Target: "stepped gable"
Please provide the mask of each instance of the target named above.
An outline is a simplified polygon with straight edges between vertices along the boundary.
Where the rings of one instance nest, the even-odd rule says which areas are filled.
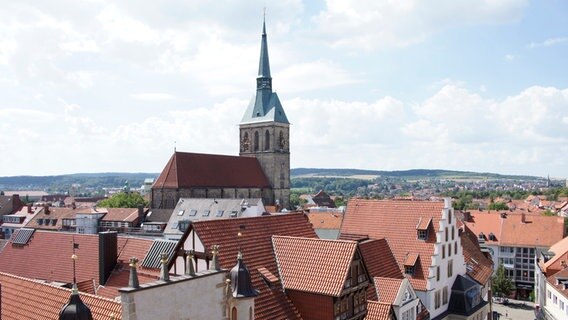
[[[357,248],[357,243],[353,241],[332,240],[279,236],[273,236],[272,241],[280,275],[285,288],[295,290],[332,296],[340,296]]]
[[[360,243],[359,247],[370,277],[372,278],[377,277],[382,277],[396,279],[403,279],[403,276],[399,267],[386,240],[384,239],[380,239],[376,240],[368,240]],[[377,294],[374,286],[369,286],[367,293],[367,299],[370,300],[377,301]]]
[[[35,280],[25,278],[6,273],[0,272],[0,282],[2,285],[2,307],[0,311],[0,318],[8,320],[25,319],[58,319],[59,313],[61,309],[69,300],[71,293],[70,289],[59,287],[39,282]],[[79,293],[81,299],[90,309],[94,319],[111,319],[112,314],[118,320],[122,318],[122,307],[120,302],[102,297],[84,293]]]
[[[155,188],[180,188],[203,187],[258,188],[271,188],[270,184],[261,167],[257,159],[252,157],[246,157],[193,153],[175,152],[170,159],[152,187]]]
[[[409,255],[418,256],[414,275],[409,279],[414,289],[425,291],[428,275],[428,268],[431,264],[431,260],[434,253],[434,245],[436,241],[436,231],[434,227],[438,227],[444,207],[444,201],[406,201],[353,199],[348,204],[341,230],[341,234],[347,234],[351,239],[353,235],[367,235],[372,239],[385,239],[389,245],[402,273],[404,269],[403,263]],[[429,225],[428,239],[424,240],[417,240],[417,225],[425,219],[433,219]]]
[[[306,217],[300,213],[291,213],[257,217],[199,221],[192,223],[193,230],[206,248],[210,248],[214,245],[219,245],[219,261],[222,268],[230,269],[234,266],[234,262],[240,247],[243,254],[243,259],[246,263],[250,272],[254,289],[258,290],[259,294],[255,299],[255,318],[260,320],[265,319],[302,319],[297,310],[284,292],[281,283],[271,282],[272,288],[268,286],[259,270],[264,267],[272,274],[279,275],[272,244],[272,235],[304,237],[309,238],[317,238],[316,234]],[[180,242],[180,246],[190,233],[186,232]],[[241,237],[236,236],[240,231]]]
[[[485,285],[489,280],[493,273],[493,264],[492,260],[485,256],[481,251],[477,237],[468,227],[464,225],[463,228],[464,231],[460,234],[464,258],[466,265],[467,275],[481,285]]]
[[[78,283],[94,282],[93,287],[99,287],[99,235],[55,232],[36,230],[31,237],[27,244],[22,246],[9,243],[0,254],[0,271],[31,279],[39,279],[49,282],[73,283],[73,265],[70,258],[73,252],[73,242],[79,246],[75,250],[75,254],[79,257],[76,261],[76,278]],[[141,239],[122,237],[118,236],[117,241],[117,250],[118,254],[117,265],[102,289],[97,291],[98,294],[113,298],[118,296],[118,289],[127,285],[128,270],[127,265],[130,257],[135,256],[142,260],[153,241],[146,239]],[[151,269],[143,271],[150,275],[140,280],[146,279],[150,281],[155,280],[154,274],[158,274],[158,270]],[[126,281],[111,281],[115,276],[120,278],[119,273],[126,273]]]

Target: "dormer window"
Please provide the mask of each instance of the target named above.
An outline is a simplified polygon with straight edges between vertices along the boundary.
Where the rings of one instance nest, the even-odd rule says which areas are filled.
[[[409,253],[406,257],[404,261],[405,274],[409,275],[413,275],[415,271],[415,267],[417,263],[419,255],[415,253]]]
[[[38,223],[39,225],[43,225],[43,219],[38,219]]]
[[[431,225],[432,218],[423,218],[421,217],[416,227],[417,233],[417,238],[420,240],[426,240],[428,236],[428,230],[430,223]]]
[[[485,240],[485,236],[483,232],[482,232],[478,234],[478,240]]]
[[[418,239],[421,240],[426,240],[427,238],[428,233],[427,230],[418,230]]]
[[[409,275],[413,275],[415,271],[415,267],[413,266],[405,266],[405,274]]]

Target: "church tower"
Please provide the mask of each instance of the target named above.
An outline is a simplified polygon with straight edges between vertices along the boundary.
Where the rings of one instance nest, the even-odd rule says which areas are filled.
[[[270,72],[265,21],[263,26],[259,67],[258,75],[256,81],[256,93],[249,105],[240,123],[240,156],[256,157],[259,162],[273,189],[273,197],[270,204],[278,203],[284,208],[289,208],[290,190],[290,163],[289,140],[289,123],[283,108],[276,93],[272,91],[272,80]]]

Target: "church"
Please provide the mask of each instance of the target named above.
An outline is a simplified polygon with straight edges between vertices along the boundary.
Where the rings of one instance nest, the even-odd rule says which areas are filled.
[[[262,32],[260,57],[258,75],[256,79],[256,93],[245,112],[239,126],[240,154],[236,156],[179,152],[174,153],[151,188],[151,208],[173,209],[180,198],[262,198],[264,205],[277,205],[283,208],[289,208],[290,188],[290,175],[289,122],[277,94],[272,89],[272,80],[269,61],[265,21]]]

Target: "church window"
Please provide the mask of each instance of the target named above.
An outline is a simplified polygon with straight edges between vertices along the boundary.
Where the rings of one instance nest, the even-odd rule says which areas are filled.
[[[258,131],[255,131],[254,136],[254,151],[258,151],[259,149],[259,135]]]
[[[268,150],[270,149],[270,134],[268,130],[266,130],[265,133],[265,138],[264,136],[265,142],[264,140],[265,148],[263,149]]]

